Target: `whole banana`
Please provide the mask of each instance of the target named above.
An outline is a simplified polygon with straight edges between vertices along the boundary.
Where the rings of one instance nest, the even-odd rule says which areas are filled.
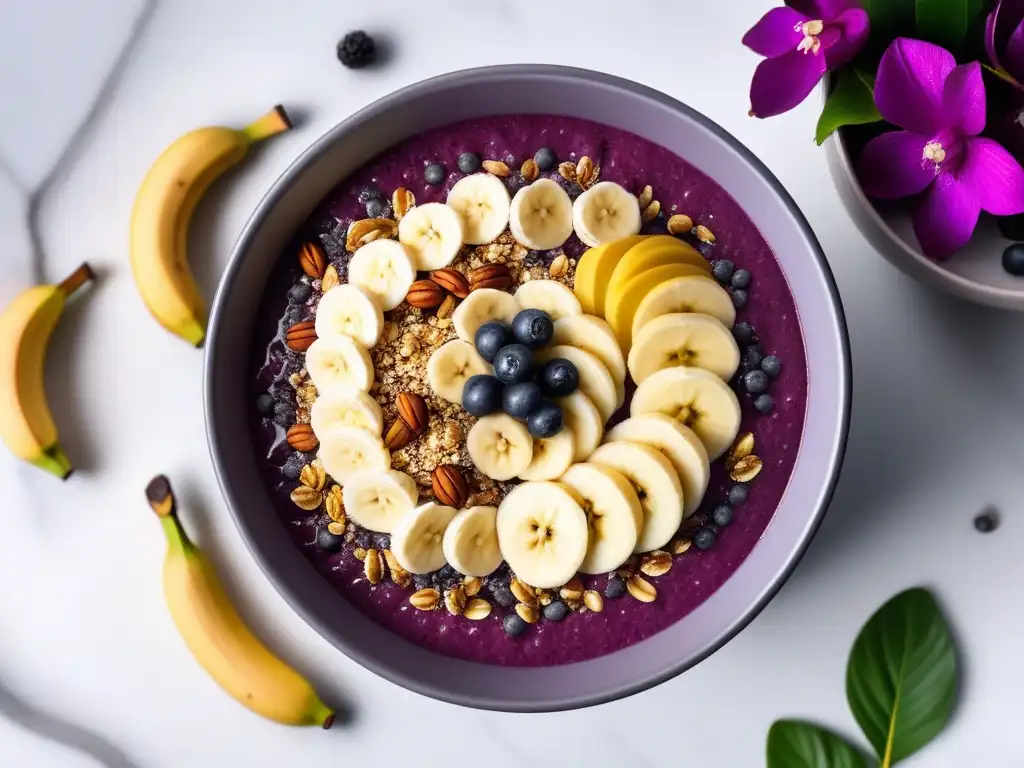
[[[212,566],[188,538],[178,520],[174,495],[166,476],[157,476],[146,488],[147,499],[161,521],[168,540],[163,576],[165,598],[173,619],[192,654],[221,687],[246,707],[267,718],[286,725],[321,725],[325,730],[333,724],[335,713],[321,701],[311,685],[297,672],[275,656],[254,636],[231,605]]]
[[[197,347],[203,343],[206,328],[205,305],[188,263],[187,250],[189,225],[196,205],[213,182],[227,170],[242,160],[254,143],[292,128],[291,122],[280,104],[254,123],[240,130],[223,127],[206,127],[195,130],[179,138],[160,155],[149,170],[138,191],[132,213],[130,243],[131,264],[138,289],[151,314],[166,328]]]
[[[60,284],[33,287],[16,297],[0,315],[0,438],[16,456],[66,480],[72,473],[72,466],[60,446],[57,429],[47,400],[44,382],[46,352],[52,332],[64,311],[68,298],[95,276],[88,264],[83,264]]]

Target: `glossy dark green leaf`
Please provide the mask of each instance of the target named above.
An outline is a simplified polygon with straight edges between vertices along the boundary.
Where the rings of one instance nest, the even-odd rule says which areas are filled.
[[[889,42],[894,38],[898,36],[909,34],[913,31],[915,22],[916,4],[915,0],[862,0],[862,5],[869,15],[873,36],[884,38]]]
[[[887,768],[910,755],[935,738],[948,722],[957,693],[957,661],[949,629],[934,598],[927,590],[916,588],[898,594],[881,607],[867,622],[857,637],[848,661],[846,685],[848,703],[858,724],[874,748],[883,768]]]
[[[937,44],[955,53],[963,52],[966,44],[968,32],[972,29],[974,21],[983,9],[984,0],[916,0],[915,23],[915,33],[918,38]]]
[[[867,764],[863,755],[837,735],[809,722],[794,720],[778,720],[772,726],[767,737],[767,768],[866,768]]]
[[[874,78],[851,67],[847,67],[836,74],[836,84],[825,104],[816,129],[816,141],[819,146],[834,132],[843,126],[868,124],[883,120],[875,104],[873,92]]]

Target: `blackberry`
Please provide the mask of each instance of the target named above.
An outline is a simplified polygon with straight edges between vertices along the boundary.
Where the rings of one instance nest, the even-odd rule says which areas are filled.
[[[355,69],[367,66],[375,60],[376,48],[373,38],[363,31],[359,30],[348,33],[337,45],[337,57],[345,67]]]

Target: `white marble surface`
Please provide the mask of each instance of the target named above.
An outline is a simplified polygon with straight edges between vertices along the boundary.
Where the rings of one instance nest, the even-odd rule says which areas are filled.
[[[962,702],[952,728],[907,766],[1010,766],[1024,763],[1018,720],[1024,612],[1020,611],[1022,460],[1020,392],[1024,381],[1017,317],[967,306],[915,286],[880,259],[852,227],[827,177],[824,154],[812,142],[815,102],[765,124],[747,119],[747,83],[755,61],[738,40],[771,0],[684,1],[657,13],[620,0],[533,2],[294,0],[164,0],[156,9],[112,97],[40,208],[46,278],[57,279],[85,257],[103,272],[98,288],[75,307],[55,337],[48,380],[68,451],[83,470],[64,486],[0,453],[3,532],[0,545],[0,766],[87,766],[128,767],[334,765],[359,760],[423,766],[631,765],[754,766],[763,764],[764,735],[775,717],[813,717],[849,734],[857,732],[842,692],[846,653],[861,622],[892,593],[915,583],[935,587],[959,633],[965,672]],[[301,129],[275,140],[214,193],[199,212],[193,251],[199,278],[210,294],[238,230],[269,184],[309,142],[347,114],[400,86],[456,68],[526,61],[576,64],[636,79],[684,100],[724,125],[761,156],[794,195],[825,245],[845,302],[853,342],[855,406],[848,461],[830,514],[800,568],[772,604],[729,646],[684,676],[634,698],[583,711],[537,716],[473,712],[422,698],[378,679],[341,656],[291,612],[252,562],[220,502],[204,443],[200,385],[202,356],[155,326],[135,294],[126,258],[128,216],[137,184],[157,152],[181,132],[206,123],[244,123],[278,100],[308,115]],[[158,578],[164,540],[141,496],[146,481],[157,471],[168,472],[184,497],[186,523],[223,571],[244,613],[271,643],[353,711],[352,723],[325,733],[269,725],[225,697],[187,655],[162,602]],[[340,34],[359,26],[391,37],[395,56],[380,72],[348,73],[333,58]],[[29,60],[43,87],[82,65],[75,50],[53,46]],[[970,519],[986,503],[1002,509],[1003,526],[988,537],[973,532]],[[31,5],[51,12],[73,4],[51,0]],[[19,200],[5,193],[0,199],[8,217]],[[11,71],[9,52],[0,48],[0,71]],[[73,746],[47,742],[40,731]]]

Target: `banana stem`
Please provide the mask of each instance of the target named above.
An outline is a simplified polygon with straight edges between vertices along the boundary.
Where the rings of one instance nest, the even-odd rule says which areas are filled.
[[[70,275],[58,285],[60,289],[68,298],[83,286],[95,278],[95,274],[88,263],[83,263]]]
[[[151,507],[159,518],[166,534],[170,548],[183,554],[193,552],[195,548],[182,527],[177,516],[176,501],[168,479],[164,475],[156,476],[147,486],[146,495]]]
[[[242,129],[242,133],[246,135],[250,141],[255,142],[262,140],[291,129],[293,127],[290,119],[281,105],[276,105],[273,109],[256,121]]]

